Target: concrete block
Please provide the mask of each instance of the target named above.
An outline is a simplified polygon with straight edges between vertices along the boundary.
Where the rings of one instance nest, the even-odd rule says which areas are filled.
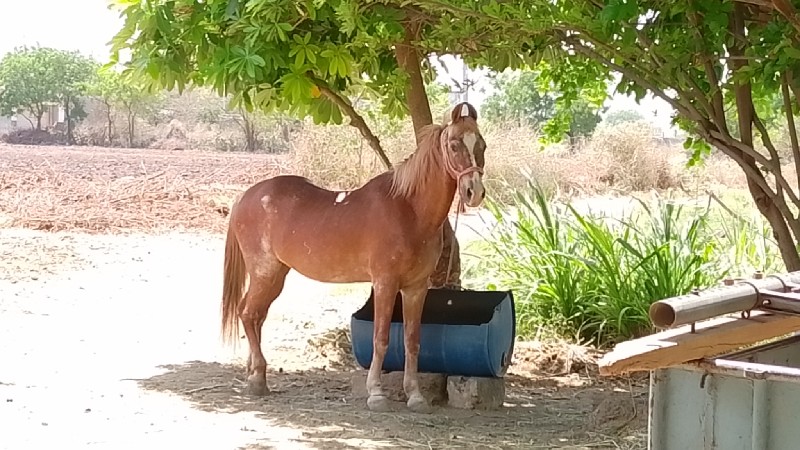
[[[432,373],[418,373],[421,392],[426,399],[432,404],[443,404],[447,402],[447,378],[444,374]],[[403,388],[403,380],[404,372],[396,371],[397,372],[382,373],[381,380],[384,391],[388,399],[393,401],[406,402],[407,398]],[[367,371],[365,370],[354,371],[351,377],[351,388],[353,396],[358,399],[366,399],[368,395],[366,387]]]
[[[479,409],[483,410],[496,409],[502,407],[505,399],[505,378],[485,377],[448,376],[447,381],[448,406],[461,409]]]

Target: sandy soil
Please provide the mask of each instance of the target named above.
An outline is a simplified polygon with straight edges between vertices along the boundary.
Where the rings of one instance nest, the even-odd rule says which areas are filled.
[[[16,214],[15,206],[0,202],[0,428],[0,449],[71,448],[131,449],[150,448],[250,449],[447,448],[643,448],[646,419],[646,386],[640,381],[599,379],[592,373],[592,357],[582,348],[520,342],[507,383],[507,403],[501,411],[485,412],[439,409],[429,416],[410,413],[401,406],[391,413],[371,413],[349,393],[352,364],[345,332],[349,317],[367,298],[368,285],[322,285],[291,272],[285,290],[271,310],[265,326],[265,353],[272,368],[267,380],[273,392],[264,399],[242,396],[245,339],[237,349],[223,347],[219,339],[219,295],[221,288],[222,238],[218,231],[171,231],[125,229],[125,233],[37,230],[12,226],[29,223]],[[0,180],[18,177],[21,163],[1,166]],[[29,153],[53,155],[52,150],[24,149]],[[0,146],[0,160],[12,157]]]

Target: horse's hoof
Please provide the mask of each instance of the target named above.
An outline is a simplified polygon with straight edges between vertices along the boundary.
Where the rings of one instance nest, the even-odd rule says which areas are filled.
[[[246,394],[253,396],[266,396],[269,392],[265,379],[259,379],[249,378],[247,383]]]
[[[413,412],[427,414],[431,413],[433,409],[428,403],[424,397],[420,395],[415,395],[417,396],[412,396],[408,399],[407,404],[408,409]]]
[[[377,412],[386,412],[390,411],[390,406],[389,401],[386,396],[382,395],[370,395],[367,400],[367,405],[370,411]]]

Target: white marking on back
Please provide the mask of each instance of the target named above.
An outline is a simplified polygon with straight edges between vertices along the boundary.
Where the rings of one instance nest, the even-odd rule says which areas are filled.
[[[463,135],[462,139],[464,143],[467,148],[472,162],[474,162],[474,154],[475,146],[477,142],[477,136],[472,132],[468,132]]]
[[[465,103],[462,107],[461,114],[462,117],[468,117],[469,115],[469,109],[467,105]]]

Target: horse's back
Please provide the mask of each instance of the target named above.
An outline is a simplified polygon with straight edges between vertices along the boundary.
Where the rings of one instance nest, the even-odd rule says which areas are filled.
[[[231,212],[231,220],[236,222],[237,228],[256,244],[273,253],[285,264],[312,278],[322,281],[355,281],[351,276],[365,282],[369,263],[386,241],[398,243],[404,238],[403,218],[409,216],[410,211],[403,202],[388,195],[390,180],[381,176],[374,178],[359,188],[351,191],[332,191],[316,185],[306,178],[294,175],[281,175],[257,183],[243,194],[236,211]]]

